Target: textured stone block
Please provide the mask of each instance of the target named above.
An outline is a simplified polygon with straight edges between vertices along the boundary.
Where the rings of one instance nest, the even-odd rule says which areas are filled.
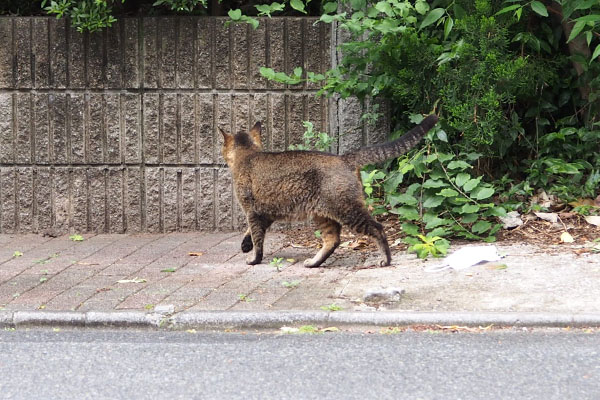
[[[121,168],[111,168],[108,170],[107,183],[107,196],[108,232],[115,233],[123,233],[125,229],[124,220],[123,183],[124,170]]]
[[[122,83],[124,88],[139,88],[139,64],[138,60],[139,54],[139,26],[138,19],[134,18],[121,18],[120,20],[123,25],[123,68]]]
[[[34,223],[37,225],[37,229],[42,232],[52,227],[52,218],[53,186],[52,181],[53,177],[49,168],[42,167],[44,168],[38,168],[34,173],[35,197],[36,211]]]
[[[5,88],[9,88],[13,87],[13,55],[12,46],[2,45],[0,48],[0,87]],[[0,18],[0,43],[6,44],[9,43],[13,43],[13,30],[12,28],[13,22],[11,18]]]
[[[216,188],[218,188],[216,195],[216,228],[220,231],[231,231],[233,228],[233,203],[232,180],[230,172],[228,169],[220,168],[217,171],[217,177]]]
[[[176,164],[178,160],[178,139],[177,116],[177,94],[166,93],[161,95],[160,116],[160,148],[161,152],[160,157],[161,162],[169,164]]]
[[[90,224],[89,229],[94,232],[107,232],[107,225],[106,192],[106,170],[102,167],[93,167],[88,169],[88,173],[87,175],[89,191],[88,195],[89,203],[89,218]]]
[[[86,84],[85,54],[84,43],[85,35],[70,27],[65,29],[64,24],[65,20],[59,20],[51,19],[50,26],[50,30],[56,36],[60,37],[60,29],[68,32],[69,44],[68,54],[69,76],[69,80],[68,84],[70,88],[84,88]],[[66,64],[64,60],[53,55],[51,50],[51,64],[53,81],[53,85],[57,85],[54,81],[59,76],[63,76],[66,82]],[[59,26],[53,21],[60,21],[63,25]],[[51,33],[51,43],[54,43],[54,39]],[[65,68],[64,73],[62,68]],[[62,80],[63,78],[58,79]]]
[[[179,162],[185,164],[195,164],[196,135],[196,117],[195,96],[192,94],[180,94],[178,97],[178,110],[179,120],[178,124],[179,128],[179,138],[180,142],[179,153],[180,158]]]
[[[181,213],[180,230],[185,231],[191,231],[197,229],[197,225],[196,223],[197,217],[196,213],[197,209],[196,176],[196,168],[188,167],[182,169],[181,178],[181,197],[180,202]]]
[[[230,26],[225,26],[226,18],[216,18],[215,35],[215,48],[214,52],[215,56],[214,61],[215,87],[219,89],[228,89],[232,87],[231,49],[230,34]]]
[[[286,96],[283,94],[275,93],[270,95],[271,105],[271,115],[272,119],[271,124],[272,128],[271,133],[271,149],[274,151],[282,151],[286,149]]]
[[[50,64],[50,86],[54,88],[63,88],[67,87],[67,32],[68,30],[67,25],[68,21],[65,19],[60,19],[50,18],[49,23]],[[73,60],[69,64],[69,73],[72,79],[77,73],[77,69],[80,65],[82,72],[84,59],[83,46],[78,47],[77,42],[82,35],[74,30],[72,30],[70,41],[73,46],[72,49],[76,54],[72,54]],[[75,34],[79,35],[80,37],[74,37]]]
[[[261,142],[264,149],[270,149],[270,125],[268,119],[268,95],[263,93],[257,93],[250,96],[250,126],[253,126],[257,122],[262,122]]]
[[[250,80],[249,87],[253,89],[267,89],[267,81],[260,73],[260,68],[268,65],[267,60],[267,28],[268,19],[264,18],[259,18],[260,23],[258,29],[249,29],[249,82]]]
[[[16,190],[15,169],[12,167],[0,168],[0,225],[3,233],[12,233],[16,231],[17,224],[16,215],[16,203],[15,194]]]
[[[215,19],[206,17],[201,17],[196,20],[196,32],[195,51],[196,57],[195,64],[196,86],[198,88],[214,88],[213,60],[214,58],[213,50],[213,46],[215,30]]]
[[[52,161],[55,163],[64,164],[68,162],[68,142],[67,137],[66,98],[67,94],[62,93],[49,94],[49,113],[51,120],[51,130],[50,134],[52,139],[51,143],[52,155]]]
[[[142,180],[141,169],[136,167],[130,167],[125,170],[124,195],[125,221],[127,232],[138,232],[142,231]]]
[[[32,122],[31,95],[28,93],[18,93],[16,96],[16,113],[15,124],[16,128],[15,149],[16,163],[30,163],[32,159]]]
[[[143,160],[147,163],[159,163],[159,108],[159,95],[147,93],[143,95],[143,133],[144,137],[143,142],[144,146],[143,151]]]
[[[287,96],[288,114],[288,121],[287,132],[288,136],[287,141],[288,145],[293,144],[295,145],[303,142],[303,134],[305,129],[303,126],[303,120],[306,120],[305,114],[306,106],[305,108],[306,95],[302,94],[291,94]]]
[[[233,80],[233,89],[247,89],[249,86],[249,72],[250,68],[249,63],[249,30],[252,28],[247,24],[233,24],[231,30],[233,46],[231,50],[232,67],[231,71]]]
[[[223,130],[227,133],[233,133],[234,128],[231,123],[233,110],[232,107],[232,97],[229,95],[222,94],[224,95],[217,95],[216,100],[216,121],[217,127]],[[223,138],[220,133],[216,132],[215,145],[217,150],[217,163],[223,164],[225,162],[220,150],[223,143]]]
[[[140,96],[132,94],[121,94],[121,110],[124,127],[124,161],[127,163],[137,163],[141,161],[141,130],[140,117],[141,113],[140,102]]]
[[[176,64],[176,87],[185,89],[194,87],[194,72],[196,64],[194,60],[195,57],[194,50],[195,31],[196,19],[192,17],[182,17],[177,19],[178,25]]]
[[[87,34],[88,38],[87,67],[87,86],[91,88],[105,88],[105,66],[103,61],[105,57],[104,38],[104,31],[95,31]]]
[[[162,187],[162,201],[163,225],[163,232],[171,232],[176,231],[180,224],[179,221],[180,217],[179,210],[179,185],[178,181],[181,174],[180,170],[176,168],[164,168],[164,175]]]
[[[16,88],[32,88],[32,72],[31,68],[32,64],[32,55],[31,51],[32,47],[31,36],[31,19],[26,17],[18,17],[14,18],[15,22],[14,41],[16,60]]]
[[[49,18],[41,17],[41,18],[32,18],[32,48],[33,58],[34,80],[34,86],[37,88],[50,88],[50,65],[49,42],[48,40],[49,36],[48,26],[49,28]]]
[[[88,231],[88,182],[86,169],[82,168],[74,168],[71,173],[71,195],[73,200],[71,210],[71,225],[75,232],[84,232]]]
[[[249,112],[250,114],[249,106],[250,96],[245,94],[237,94],[232,96],[232,109],[234,126],[231,133],[236,133],[242,131],[249,131],[250,128],[249,123]]]
[[[199,94],[196,96],[197,106],[197,113],[196,128],[198,132],[197,139],[198,159],[196,160],[200,163],[213,163],[216,157],[215,142],[217,135],[221,136],[215,129],[213,122],[214,120],[214,100],[216,96],[209,94]]]
[[[104,141],[106,140],[105,135],[104,112],[104,99],[102,94],[95,93],[91,93],[88,98],[89,117],[87,138],[88,144],[87,151],[87,162],[91,164],[99,164],[104,162]]]
[[[365,102],[365,112],[377,112],[382,115],[376,120],[374,124],[368,124],[365,126],[366,132],[366,138],[367,144],[372,144],[381,143],[387,140],[387,136],[389,135],[391,128],[389,105],[385,101],[381,100],[375,102],[371,99],[367,98]]]
[[[122,40],[122,32],[123,24],[120,19],[110,27],[105,29],[106,33],[106,59],[105,86],[109,88],[122,88],[122,63],[124,50]]]
[[[72,164],[85,164],[86,161],[85,156],[85,139],[86,135],[85,130],[85,109],[86,103],[84,95],[75,93],[69,95],[67,103],[68,103],[68,112],[70,128],[70,159]]]
[[[66,233],[69,229],[70,211],[71,205],[69,191],[69,178],[70,172],[69,168],[62,167],[54,169],[52,184],[52,206],[53,224],[52,226],[55,232],[60,233]]]
[[[28,233],[33,231],[34,227],[33,221],[34,201],[33,169],[34,168],[29,167],[16,168],[16,179],[17,177],[16,185],[17,195],[18,223],[18,230],[21,232]]]
[[[306,104],[307,120],[313,123],[314,129],[316,131],[330,133],[328,132],[327,119],[326,113],[327,111],[327,99],[323,97],[317,97],[314,95],[311,94],[307,95],[305,100]]]
[[[160,75],[159,77],[160,87],[165,88],[176,88],[176,73],[177,37],[176,27],[177,23],[177,19],[164,17],[158,19],[159,40],[160,52]]]
[[[285,54],[285,19],[281,18],[281,19],[268,19],[269,33],[269,61],[268,66],[276,71],[286,71]],[[285,85],[277,82],[269,81],[268,83],[268,87],[274,89],[281,89],[285,87]]]
[[[287,33],[286,37],[287,41],[286,52],[286,64],[285,72],[290,73],[297,67],[302,67],[304,71],[306,68],[304,50],[304,43],[305,39],[304,34],[305,20],[301,18],[286,18],[287,28]],[[294,89],[298,89],[303,87],[303,83],[298,85],[290,85],[289,88]]]
[[[327,60],[329,48],[325,47],[325,43],[326,28],[325,24],[321,23],[314,25],[315,20],[310,19],[306,21],[304,36],[304,50],[306,70],[317,73],[322,73],[326,71],[328,63]],[[310,89],[319,89],[320,84],[308,82],[306,87]]]
[[[13,120],[13,95],[6,93],[0,93],[0,163],[12,163],[14,160],[14,143]]]
[[[34,94],[33,97],[34,125],[35,147],[35,162],[39,164],[47,164],[50,158],[49,153],[50,140],[49,139],[49,116],[48,112],[49,108],[48,103],[48,94]]]
[[[120,96],[117,94],[105,94],[104,99],[105,103],[104,108],[105,132],[106,148],[105,162],[111,164],[117,164],[121,163],[121,140]]]
[[[155,168],[146,168],[145,173],[145,209],[146,223],[145,230],[151,233],[161,232],[162,226],[161,198],[162,178],[162,168]]]
[[[216,180],[216,169],[210,168],[200,168],[197,172],[196,179],[197,207],[198,229],[205,230],[211,230],[215,229],[215,210]]]
[[[159,73],[158,56],[158,24],[156,18],[142,18],[143,44],[143,86],[146,88],[154,88],[158,87],[158,77]]]
[[[363,110],[362,105],[358,99],[352,98],[345,99],[340,99],[337,104],[338,108],[339,144],[339,149],[340,155],[361,147],[364,142],[363,139],[363,132],[360,120]]]

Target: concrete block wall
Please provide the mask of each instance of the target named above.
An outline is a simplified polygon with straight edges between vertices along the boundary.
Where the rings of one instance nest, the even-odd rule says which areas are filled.
[[[226,17],[122,18],[111,28],[100,33],[81,34],[70,28],[68,21],[42,17],[0,17],[0,233],[25,232],[150,232],[242,229],[244,218],[233,197],[231,178],[220,154],[219,127],[227,131],[247,130],[256,121],[264,122],[263,143],[267,149],[284,150],[290,144],[298,143],[304,131],[301,121],[310,119],[318,130],[337,132],[338,128],[330,126],[329,99],[314,97],[318,88],[312,85],[290,87],[265,81],[258,72],[261,65],[288,71],[298,66],[322,73],[331,66],[332,37],[329,25],[317,24],[310,18],[264,18],[256,31],[248,25],[226,25]]]

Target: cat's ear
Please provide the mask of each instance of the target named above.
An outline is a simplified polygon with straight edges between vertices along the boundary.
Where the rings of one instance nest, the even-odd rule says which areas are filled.
[[[261,122],[256,122],[252,129],[249,132],[253,142],[259,149],[262,149],[261,135],[262,127]]]
[[[222,128],[218,127],[218,129],[222,135],[224,140],[224,146],[228,146],[233,143],[233,136],[225,132]]]

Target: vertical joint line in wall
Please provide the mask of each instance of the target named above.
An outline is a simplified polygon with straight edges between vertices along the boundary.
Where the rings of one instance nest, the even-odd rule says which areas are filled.
[[[13,162],[16,163],[17,161],[17,149],[16,151],[17,143],[17,131],[18,127],[17,118],[18,120],[17,111],[17,94],[13,93],[11,96],[11,120],[12,142],[11,149]]]
[[[215,64],[216,42],[216,19],[210,19],[209,26],[209,38],[210,44],[209,42],[210,52],[210,67],[211,89],[216,89],[216,68]]]
[[[68,191],[67,195],[69,200],[69,206],[67,212],[67,225],[69,233],[74,233],[74,223],[73,219],[74,211],[73,185],[73,169],[68,167],[67,172],[67,185]]]
[[[66,124],[66,144],[67,158],[67,162],[70,166],[73,163],[72,158],[71,135],[72,131],[72,123],[71,112],[69,112],[71,109],[71,95],[67,93],[65,97],[65,102]]]
[[[119,39],[119,50],[120,56],[118,61],[119,63],[120,87],[123,88],[126,86],[125,83],[125,28],[124,23],[125,25],[125,20],[121,18],[118,22],[119,32],[118,31]]]
[[[36,140],[35,129],[35,112],[34,107],[33,96],[30,92],[28,95],[28,102],[30,113],[29,112],[30,118],[29,122],[30,134],[30,155],[32,164],[36,164],[35,155]]]
[[[155,51],[157,62],[157,74],[156,78],[157,82],[157,87],[161,89],[163,88],[162,75],[161,71],[163,71],[162,58],[162,44],[161,25],[158,19],[155,19],[156,23],[155,36]]]
[[[107,102],[106,95],[102,93],[101,100],[101,133],[102,151],[102,155],[101,159],[103,163],[109,163],[108,156],[108,129]]]
[[[192,84],[194,89],[198,88],[197,68],[196,66],[198,58],[197,49],[198,44],[197,41],[198,30],[197,27],[199,19],[190,19],[194,22],[192,25]]]
[[[86,169],[85,167],[85,171],[86,201],[86,230],[90,231],[91,225],[91,207],[92,203],[90,193],[90,169],[88,166]]]
[[[54,83],[53,71],[51,67],[52,62],[51,61],[51,36],[50,31],[51,27],[50,18],[45,19],[46,25],[47,47],[48,60],[47,65],[48,87],[54,87],[53,81]],[[70,75],[69,71],[70,67],[69,59],[70,51],[70,30],[66,28],[66,22],[65,24],[65,34],[66,50],[65,54],[66,60],[65,59],[66,77],[66,83],[67,87],[70,87]]]
[[[183,202],[182,189],[182,169],[179,168],[176,172],[177,182],[177,207],[176,205],[177,212],[176,231],[182,231],[182,223],[183,207],[182,200]]]
[[[250,24],[246,24],[246,79],[247,85],[245,86],[249,89],[254,87],[252,78],[251,63],[251,57],[252,39],[253,37]],[[250,111],[248,114],[248,120],[250,120]],[[248,125],[251,126],[253,125]]]
[[[159,233],[165,233],[164,226],[164,172],[165,172],[163,167],[159,167],[159,189],[158,193],[159,199],[158,198],[159,210]]]
[[[289,20],[285,18],[283,25],[283,38],[284,60],[284,72],[288,73],[289,69],[289,51],[288,24]],[[287,149],[289,141],[289,124],[288,101],[288,94],[284,94],[284,133],[283,131],[284,139],[284,150]],[[288,86],[284,84],[284,90]]]
[[[200,172],[198,166],[193,169],[194,173],[194,192],[193,190],[194,196],[194,220],[193,229],[198,231],[200,227],[199,220],[198,209],[199,209],[200,177]]]
[[[123,98],[123,94],[117,94],[118,98],[118,102],[119,122],[119,156],[120,162],[123,166],[125,163],[125,154],[126,150],[125,143],[125,126],[124,107],[125,107]]]
[[[143,95],[144,83],[144,67],[145,69],[144,54],[145,50],[144,41],[143,18],[138,16],[138,21],[137,28],[138,26],[137,37],[137,43],[138,47],[137,58],[138,56],[137,65],[138,70],[137,73],[138,85],[140,95]]]
[[[217,114],[219,110],[217,100],[217,96],[216,94],[213,95],[212,110],[213,108],[212,118],[213,135],[212,133],[213,162],[217,162],[218,158],[217,142],[216,135],[221,134],[217,130]],[[217,177],[218,169],[214,167],[213,172],[212,210],[211,216],[212,222],[212,228],[214,231],[217,227],[216,226],[217,198]]]
[[[179,93],[175,95],[176,103],[176,108],[175,110],[176,114],[175,119],[176,141],[176,159],[178,163],[181,163],[181,113],[181,96],[183,96]]]
[[[12,40],[11,47],[12,63],[11,67],[12,71],[12,87],[16,89],[17,79],[17,58],[16,39],[15,37],[16,33],[16,29],[15,27],[16,23],[16,19],[12,18],[11,25],[11,36]]]
[[[122,231],[119,233],[124,233],[128,231],[127,217],[126,212],[128,207],[127,200],[127,193],[125,188],[127,183],[127,169],[124,165],[120,170],[121,178],[121,191],[122,211],[121,215],[122,217]]]
[[[158,94],[158,105],[159,103],[158,112],[158,162],[161,163],[163,162],[163,120],[164,116],[163,109],[164,97],[163,99],[164,94],[162,92]]]
[[[174,87],[180,88],[179,87],[179,74],[178,67],[179,49],[179,45],[180,23],[180,18],[175,18],[175,39],[174,48],[175,46],[174,53]]]
[[[84,74],[84,86],[89,89],[88,67],[88,60],[90,52],[89,51],[89,31],[88,33],[87,31],[83,33],[84,37],[83,38],[83,46]]]
[[[19,230],[20,226],[19,209],[19,205],[18,198],[19,200],[18,191],[19,193],[17,182],[18,184],[18,178],[17,180],[18,172],[18,168],[14,167],[13,170],[13,188],[14,186],[13,200],[15,205],[14,209],[15,233],[20,231]]]
[[[101,72],[101,77],[102,87],[105,88],[108,86],[107,83],[108,55],[107,48],[108,30],[103,28],[102,33],[102,44],[101,49],[102,53]]]
[[[30,37],[29,44],[30,64],[31,78],[31,88],[35,88],[36,86],[36,77],[35,58],[35,54],[33,50],[33,20],[29,19],[29,39]]]
[[[38,210],[37,209],[37,186],[38,174],[38,170],[35,166],[32,170],[32,225],[33,233],[39,232]],[[0,233],[2,230],[0,226]],[[1,192],[0,197],[1,199]]]
[[[105,167],[102,169],[104,185],[104,233],[110,232],[109,203],[109,192],[108,187],[109,181],[108,177],[109,173],[108,167]]]
[[[140,179],[139,183],[140,197],[139,207],[140,215],[140,230],[145,232],[147,228],[146,209],[145,156],[145,152],[144,139],[145,135],[144,118],[144,75],[145,63],[144,59],[145,51],[143,18],[139,16],[138,21],[138,82],[140,91],[138,115],[140,138],[138,142],[140,158],[140,166],[139,175]]]

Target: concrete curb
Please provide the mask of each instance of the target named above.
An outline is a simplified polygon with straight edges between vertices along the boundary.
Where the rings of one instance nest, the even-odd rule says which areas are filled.
[[[491,324],[498,326],[543,327],[600,327],[600,314],[592,313],[554,313],[536,312],[526,313],[504,312],[372,312],[326,312],[304,311],[238,312],[209,311],[205,312],[184,312],[172,315],[137,311],[84,312],[56,311],[0,311],[0,328],[41,327],[142,328],[195,329],[203,330],[210,329],[258,329],[277,328],[288,325],[353,326],[395,326],[430,325],[487,326]]]

